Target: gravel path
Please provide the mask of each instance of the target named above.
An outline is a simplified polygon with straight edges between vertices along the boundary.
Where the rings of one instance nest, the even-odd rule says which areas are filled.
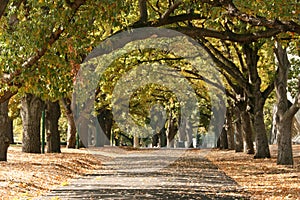
[[[111,148],[100,149],[92,152],[96,155],[105,156],[110,159],[103,161],[103,169],[96,171],[92,174],[73,180],[66,186],[62,186],[52,191],[48,195],[37,199],[249,199],[245,191],[233,180],[204,157],[206,153],[200,150],[191,150],[187,151],[183,149],[125,151]]]

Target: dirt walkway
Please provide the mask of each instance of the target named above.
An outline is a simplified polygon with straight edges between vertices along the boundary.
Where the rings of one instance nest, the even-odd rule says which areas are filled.
[[[220,170],[203,156],[203,151],[197,150],[193,150],[187,151],[178,149],[174,150],[150,150],[128,151],[118,150],[110,148],[92,152],[110,158],[103,162],[104,168],[79,179],[72,180],[68,185],[59,187],[47,195],[39,198],[38,199],[73,199],[249,199],[249,197],[243,189],[233,180]]]

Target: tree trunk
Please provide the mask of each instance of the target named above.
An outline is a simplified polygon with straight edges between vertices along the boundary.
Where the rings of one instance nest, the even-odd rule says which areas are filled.
[[[152,147],[157,147],[159,142],[159,138],[158,134],[154,132],[153,136],[152,137]]]
[[[259,47],[249,44],[244,44],[243,49],[249,73],[248,73],[251,86],[248,92],[249,94],[248,96],[252,107],[252,111],[254,115],[254,127],[256,135],[256,153],[254,158],[271,158],[270,154],[267,135],[264,121],[264,117],[263,110],[266,98],[261,91],[261,79],[258,73],[258,68],[257,64],[259,59],[258,53]]]
[[[167,147],[170,148],[174,148],[174,138],[177,132],[177,128],[175,122],[176,121],[174,117],[173,119],[172,111],[170,111],[168,118],[167,136]]]
[[[228,149],[228,141],[227,132],[225,127],[223,127],[222,131],[219,137],[218,144],[217,146],[221,149]]]
[[[10,144],[14,144],[15,143],[14,140],[13,123],[13,119],[9,118],[9,135],[8,135],[10,142]]]
[[[249,154],[253,154],[255,153],[254,148],[252,136],[253,136],[253,130],[251,124],[250,114],[246,111],[243,111],[241,114],[241,119],[242,129],[243,137],[245,141],[245,145],[246,153]]]
[[[102,144],[96,145],[99,146],[110,145],[111,134],[113,122],[113,116],[111,110],[110,110],[106,108],[102,108],[104,109],[100,110],[98,115],[97,118],[101,128],[103,131],[105,135],[102,136],[102,141]],[[103,137],[103,136],[107,136],[105,137]]]
[[[21,115],[23,127],[22,149],[23,152],[30,153],[41,153],[41,147],[40,126],[41,116],[42,114],[43,102],[40,98],[35,96],[31,94],[25,94],[21,101],[22,108],[21,109]]]
[[[272,125],[270,139],[270,144],[277,144],[277,124],[279,120],[278,118],[277,111],[277,105],[275,105],[273,106],[272,121]]]
[[[293,160],[292,143],[292,139],[291,134],[292,124],[293,118],[288,118],[290,119],[285,119],[284,123],[282,120],[281,122],[277,124],[278,128],[278,149],[277,164],[280,165],[293,165]]]
[[[67,148],[75,148],[76,144],[76,127],[73,113],[71,109],[71,100],[69,98],[66,98],[62,99],[62,102],[66,113],[68,125],[67,134]]]
[[[140,146],[139,141],[139,137],[138,136],[134,136],[134,148],[139,148]]]
[[[60,134],[58,128],[58,121],[61,115],[59,101],[53,102],[48,101],[46,104],[46,111],[45,115],[46,121],[46,125],[47,145],[47,153],[61,153],[60,144]]]
[[[7,161],[7,150],[9,146],[10,142],[8,135],[9,135],[9,122],[10,120],[8,114],[8,105],[9,99],[2,103],[0,103],[0,161]]]
[[[226,128],[228,143],[228,149],[231,150],[235,149],[235,146],[234,131],[232,119],[233,116],[232,111],[232,107],[230,107],[227,109],[226,118]]]
[[[236,106],[234,110],[235,112],[235,118],[236,116],[235,125],[235,151],[238,152],[243,152],[244,145],[243,144],[243,136],[241,120],[241,115],[240,111]]]
[[[167,142],[166,129],[164,126],[160,131],[159,135],[159,139],[160,145],[161,147],[165,147],[167,144]]]
[[[278,47],[274,50],[277,57],[278,63],[278,73],[275,82],[275,86],[277,98],[277,115],[276,120],[277,118],[277,133],[278,151],[277,164],[284,165],[293,165],[292,139],[292,131],[293,119],[294,115],[298,112],[299,108],[299,93],[295,99],[295,103],[289,107],[287,96],[287,88],[288,72],[291,66],[287,54],[286,49],[283,49],[280,43],[278,43]],[[299,81],[298,86],[298,90],[300,93],[300,78]]]
[[[255,158],[270,158],[271,156],[270,154],[268,140],[265,127],[263,109],[263,105],[256,105],[254,119],[254,124],[256,135],[256,153],[254,157]]]
[[[188,148],[193,148],[193,129],[192,124],[188,119],[186,122],[186,126],[187,140]]]

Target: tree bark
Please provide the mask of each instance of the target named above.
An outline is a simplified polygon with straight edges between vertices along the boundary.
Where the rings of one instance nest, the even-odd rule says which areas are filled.
[[[0,161],[7,161],[7,152],[10,142],[8,135],[9,135],[9,122],[10,120],[8,114],[8,105],[9,99],[2,103],[0,103]]]
[[[159,142],[159,138],[158,134],[154,132],[153,136],[152,137],[152,147],[157,147]]]
[[[230,150],[234,150],[235,148],[235,146],[234,131],[232,119],[233,117],[232,108],[231,106],[227,109],[226,118],[226,128],[228,143],[228,149]]]
[[[60,117],[61,113],[60,108],[59,101],[53,102],[48,101],[46,104],[46,111],[45,115],[46,123],[47,146],[47,153],[61,153],[60,144],[60,134],[58,128],[58,121]]]
[[[176,119],[174,118],[173,117],[172,111],[169,111],[168,121],[167,134],[167,147],[170,148],[174,148],[174,138],[177,132],[177,128],[175,123]]]
[[[66,113],[68,125],[67,134],[67,148],[75,148],[76,146],[76,131],[77,133],[75,122],[73,113],[71,109],[71,99],[67,98],[63,98],[65,99],[62,99],[62,102]]]
[[[217,145],[219,149],[228,149],[228,141],[227,132],[225,127],[223,127],[223,128],[220,135],[217,143],[219,144]]]
[[[235,115],[236,119],[234,125],[235,123],[235,151],[238,152],[243,152],[244,145],[243,144],[243,136],[241,120],[241,114],[239,108],[235,107],[234,110]]]
[[[104,135],[100,138],[102,138],[101,144],[99,144],[96,146],[110,145],[111,134],[112,130],[113,120],[113,116],[111,110],[107,109],[108,108],[104,108],[100,110],[98,115],[97,118],[100,125],[105,135]]]
[[[165,147],[167,144],[167,142],[166,129],[167,128],[163,127],[160,132],[159,135],[159,139],[160,145],[161,147]]]
[[[285,119],[284,122],[282,121],[278,123],[278,149],[277,164],[280,165],[292,165],[294,164],[293,160],[292,141],[291,131],[292,129],[292,124],[293,118],[287,118],[289,119]]]
[[[278,63],[278,70],[277,76],[275,82],[275,86],[277,98],[277,123],[276,128],[277,126],[277,133],[278,151],[277,164],[282,165],[293,165],[292,139],[292,132],[293,118],[299,109],[299,103],[298,99],[299,97],[299,93],[296,97],[295,102],[290,108],[289,106],[287,96],[287,88],[288,72],[291,66],[287,54],[286,49],[283,49],[280,43],[278,43],[278,47],[274,50],[277,57]],[[300,81],[299,79],[298,87],[298,91],[300,91]]]
[[[268,140],[264,120],[264,115],[263,111],[266,98],[263,95],[261,91],[261,80],[258,73],[257,64],[259,59],[258,52],[258,47],[248,44],[244,44],[243,49],[245,56],[247,65],[249,72],[249,77],[251,85],[249,90],[250,96],[249,96],[253,114],[254,116],[254,127],[256,135],[256,153],[254,158],[269,158],[271,157],[269,149]]]
[[[265,127],[263,109],[263,105],[256,105],[254,119],[254,124],[256,135],[256,153],[254,157],[255,158],[270,158],[271,156],[270,154],[268,140]]]
[[[9,135],[8,135],[10,142],[10,144],[14,144],[15,142],[14,143],[14,138],[13,123],[13,119],[9,118]]]
[[[30,153],[41,153],[41,145],[40,128],[40,124],[42,112],[42,108],[44,104],[42,100],[38,97],[35,96],[31,94],[25,94],[21,101],[22,108],[21,109],[21,115],[23,127],[22,149],[23,152]]]
[[[245,149],[247,154],[253,154],[255,153],[254,148],[253,141],[252,136],[253,138],[253,131],[251,123],[251,120],[249,112],[245,111],[244,110],[241,114],[242,131],[244,140],[245,142]]]

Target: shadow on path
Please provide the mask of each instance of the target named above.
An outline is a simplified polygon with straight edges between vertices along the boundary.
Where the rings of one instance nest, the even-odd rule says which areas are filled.
[[[37,199],[52,199],[56,197],[60,199],[249,199],[249,197],[241,187],[232,179],[205,158],[200,150],[195,151],[175,150],[169,150],[160,151],[135,151],[124,153],[114,154],[114,158],[108,161],[104,161],[102,170],[95,171],[94,173],[81,178],[72,180],[69,185],[60,187],[52,191],[46,196]]]

